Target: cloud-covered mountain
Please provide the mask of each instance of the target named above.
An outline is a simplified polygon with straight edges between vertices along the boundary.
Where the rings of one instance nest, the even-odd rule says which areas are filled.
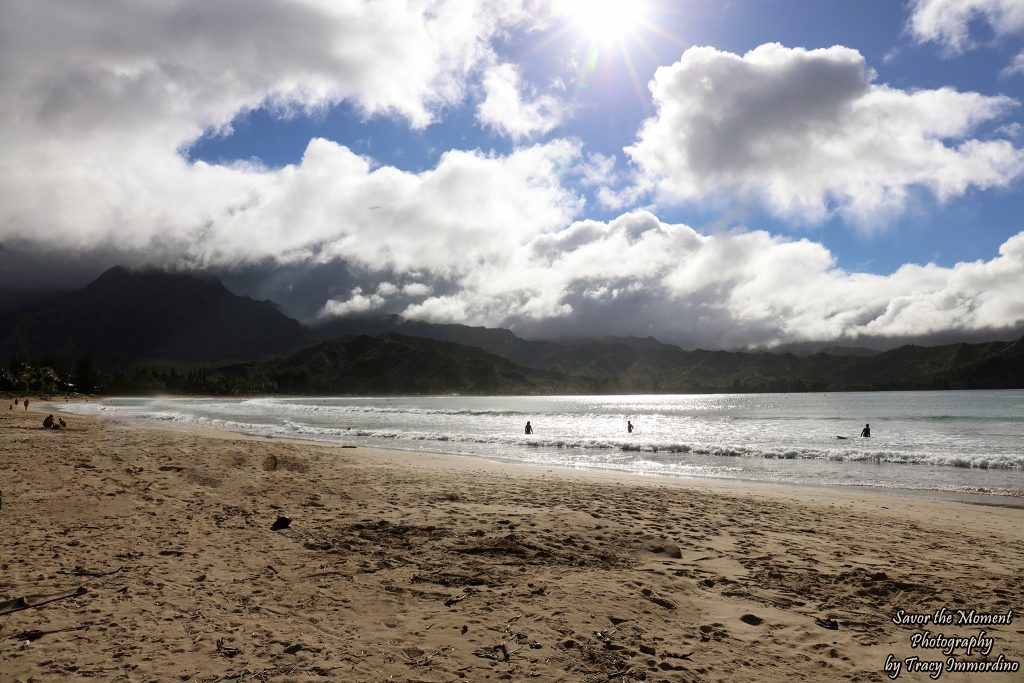
[[[149,363],[202,363],[259,358],[296,349],[312,342],[313,336],[297,322],[283,314],[271,303],[233,295],[215,278],[150,271],[134,271],[115,266],[85,288],[59,297],[54,301],[0,316],[0,359],[19,354],[37,358],[60,356],[69,365],[91,352],[98,366],[113,369]]]
[[[298,318],[391,314],[438,323],[509,328],[524,338],[646,336],[689,347],[729,349],[820,342],[847,345],[879,340],[1008,337],[1024,323],[1024,242],[1015,195],[1024,173],[1018,80],[1012,62],[998,87],[908,69],[887,74],[889,55],[855,45],[752,44],[741,50],[677,41],[630,78],[630,100],[598,71],[614,52],[562,42],[580,23],[566,3],[543,0],[444,0],[402,3],[262,0],[170,3],[6,3],[0,34],[0,286],[0,306],[84,284],[86,276],[118,263],[211,273],[247,282],[242,292],[282,302]],[[970,26],[980,18],[1004,41],[1024,33],[1018,4],[1007,0],[919,0],[898,10],[893,30],[923,46],[943,45],[952,54],[981,53]],[[884,269],[840,252],[920,213],[925,225],[959,201],[963,223],[948,232],[989,235],[983,257],[930,247],[927,225],[914,240],[916,257]],[[257,111],[270,121],[257,151],[221,160],[192,155],[199,140],[226,139]],[[350,118],[301,139],[293,156],[279,154],[278,125],[321,118],[345,106]],[[393,135],[350,132],[384,120],[428,151],[414,158]]]
[[[99,367],[107,372],[132,371],[111,376],[108,388],[128,392],[160,390],[211,393],[424,393],[447,392],[490,393],[651,393],[951,388],[1007,388],[1024,386],[1024,340],[926,347],[905,346],[881,354],[818,353],[811,355],[688,350],[650,338],[622,337],[557,341],[525,340],[506,330],[408,320],[395,316],[352,318],[310,330],[279,312],[273,304],[230,294],[216,278],[113,268],[85,288],[41,306],[0,317],[0,354],[21,353],[38,359],[59,358],[58,365],[70,367],[90,353]],[[147,365],[155,369],[137,376],[134,369]],[[226,360],[251,361],[224,367]],[[190,372],[166,373],[172,367]]]

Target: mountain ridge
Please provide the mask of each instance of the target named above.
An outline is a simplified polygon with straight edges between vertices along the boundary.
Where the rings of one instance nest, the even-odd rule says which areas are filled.
[[[234,295],[215,277],[114,267],[83,288],[47,303],[0,316],[0,356],[64,356],[66,363],[91,352],[98,367],[121,377],[126,390],[132,390],[123,370],[133,367],[204,367],[203,375],[224,378],[212,391],[252,391],[257,384],[267,391],[340,391],[346,384],[355,391],[445,391],[645,393],[808,391],[900,389],[1024,388],[1024,337],[1010,342],[962,343],[930,347],[906,345],[888,351],[836,355],[836,349],[821,349],[812,354],[686,349],[648,337],[613,337],[556,341],[523,339],[506,329],[430,323],[391,315],[336,319],[310,329],[282,313],[273,303]],[[148,387],[168,386],[181,380],[163,375],[145,382]],[[356,351],[359,345],[375,350],[376,366]],[[377,368],[377,378],[366,374],[371,367]]]
[[[313,336],[299,323],[283,314],[270,302],[232,295],[217,278],[150,270],[133,271],[119,266],[109,269],[84,288],[58,297],[53,301],[0,316],[0,357],[21,354],[33,356],[60,355],[74,358],[92,351],[99,365],[114,368],[140,363],[163,362],[216,362],[234,359],[250,359],[292,350],[310,342]]]

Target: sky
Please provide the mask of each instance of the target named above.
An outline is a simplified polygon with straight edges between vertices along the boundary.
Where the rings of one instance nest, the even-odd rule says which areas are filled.
[[[93,0],[0,0],[0,301],[7,309],[35,301],[39,293],[81,287],[114,264],[217,273],[234,292],[277,302],[287,314],[314,324],[334,317],[394,313],[415,319],[509,328],[525,337],[650,336],[689,348],[768,348],[798,343],[889,346],[908,341],[1014,338],[1024,324],[1024,0],[423,0]]]

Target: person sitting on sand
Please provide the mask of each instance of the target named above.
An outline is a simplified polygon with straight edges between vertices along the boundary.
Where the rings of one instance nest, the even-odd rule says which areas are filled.
[[[525,426],[525,435],[529,435],[533,434],[533,429],[531,424],[528,420]]]
[[[51,414],[44,419],[43,424],[43,428],[49,429],[50,428],[54,428],[54,416]]]
[[[67,424],[62,417],[59,417],[58,420],[60,428],[61,429],[65,429],[67,428]]]
[[[860,435],[862,437],[869,437],[871,436],[870,431],[870,425],[866,424]]]
[[[632,433],[634,429],[634,425],[630,422],[632,421],[627,421],[627,427],[628,433]]]

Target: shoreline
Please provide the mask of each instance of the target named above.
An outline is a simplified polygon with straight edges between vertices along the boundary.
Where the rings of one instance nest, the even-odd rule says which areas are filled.
[[[897,610],[930,614],[943,607],[993,614],[1024,610],[1024,513],[1018,510],[876,494],[640,476],[625,482],[619,476],[461,457],[333,446],[215,432],[159,429],[75,416],[67,431],[41,430],[39,413],[0,415],[0,457],[6,472],[0,530],[10,541],[0,565],[0,605],[29,607],[0,614],[0,675],[15,681],[79,678],[207,681],[254,678],[294,680],[415,680],[690,681],[885,680],[885,658],[927,655],[909,644],[915,628],[892,623]],[[996,639],[992,655],[1024,663],[1024,637],[1019,620],[985,628]],[[994,683],[1019,680],[1013,672],[986,675]],[[945,628],[947,635],[972,635],[978,627]],[[947,671],[942,680],[973,681],[972,675]],[[281,514],[292,519],[286,530],[269,528]],[[907,681],[931,680],[906,673]]]
[[[501,466],[549,469],[571,473],[591,473],[600,479],[611,478],[635,484],[676,482],[685,487],[699,487],[702,483],[712,488],[718,486],[727,490],[745,486],[800,490],[806,489],[831,491],[853,495],[863,494],[915,499],[942,501],[984,506],[1024,509],[1024,491],[1019,493],[952,491],[934,488],[887,487],[855,484],[819,484],[807,482],[778,482],[765,480],[708,476],[703,477],[665,472],[642,472],[625,469],[533,463],[472,453],[450,453],[421,449],[389,448],[385,446],[360,444],[356,446],[325,440],[286,435],[269,436],[232,430],[222,427],[195,424],[175,425],[143,420],[131,421],[132,426],[153,429],[195,431],[199,433],[220,434],[256,440],[274,439],[290,442],[335,448],[359,448],[408,454],[413,457],[430,456],[434,457],[478,460]],[[62,403],[50,401],[37,404],[59,411]],[[892,464],[907,467],[934,467],[934,465]],[[72,413],[77,418],[88,419],[90,417]],[[98,415],[92,419],[104,419]]]

